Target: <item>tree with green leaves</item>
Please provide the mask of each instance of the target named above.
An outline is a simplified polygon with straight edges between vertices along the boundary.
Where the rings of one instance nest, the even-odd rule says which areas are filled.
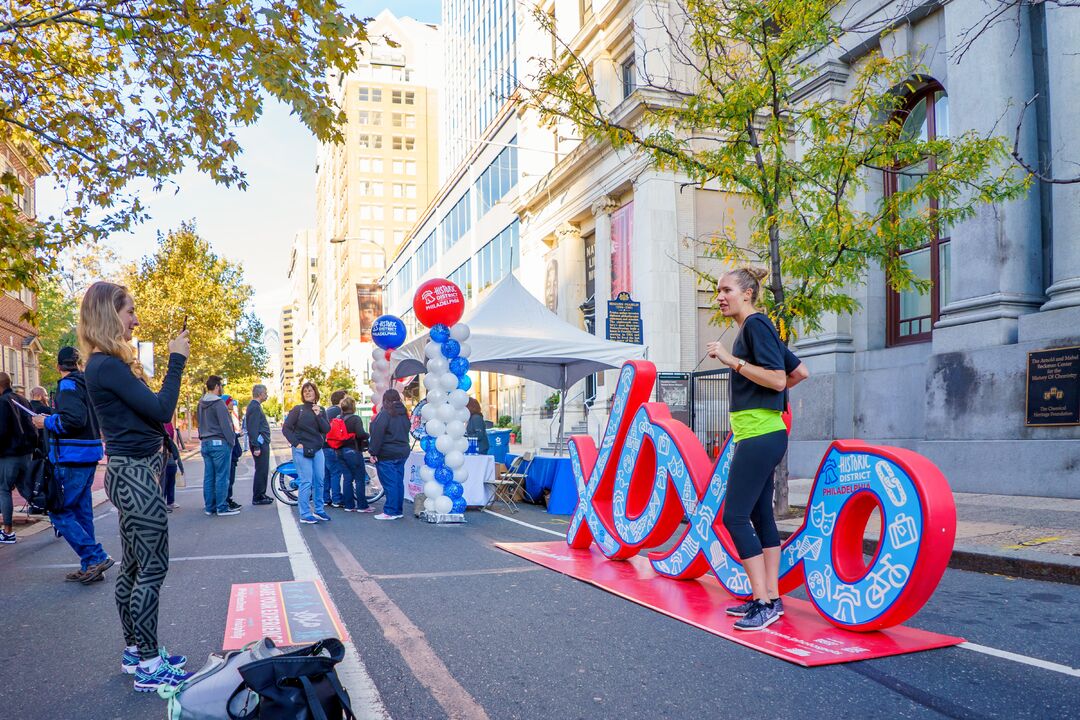
[[[342,110],[335,106],[328,76],[349,72],[356,66],[360,42],[366,38],[364,21],[345,11],[341,1],[295,2],[288,0],[57,0],[24,0],[0,5],[0,145],[6,143],[51,172],[52,179],[66,191],[66,204],[56,213],[29,222],[18,211],[17,180],[10,172],[0,177],[0,290],[25,285],[33,289],[56,264],[59,251],[69,245],[127,229],[146,218],[145,191],[162,189],[182,168],[193,167],[224,185],[246,187],[245,174],[236,164],[241,151],[234,129],[257,122],[268,98],[284,103],[322,141],[341,141]]]
[[[205,391],[205,379],[212,374],[221,375],[242,399],[251,386],[264,371],[268,354],[262,342],[263,325],[248,307],[252,291],[244,281],[242,269],[214,252],[208,242],[199,236],[192,222],[159,237],[157,251],[127,269],[125,283],[134,296],[139,324],[134,333],[139,341],[154,343],[155,367],[167,366],[168,342],[180,332],[186,322],[192,348],[181,385],[181,405],[193,406]]]
[[[356,391],[359,386],[359,381],[348,366],[343,363],[337,363],[326,376],[326,386],[328,391],[332,391],[340,389],[347,391],[351,395],[355,395]]]
[[[303,368],[298,376],[302,382],[310,381],[320,388],[320,392],[324,391],[326,387],[327,374],[322,368],[316,365],[308,365]]]
[[[77,347],[76,325],[77,321],[77,306],[67,293],[61,280],[54,276],[49,278],[40,285],[37,295],[37,332],[44,351],[41,355],[39,373],[42,386],[50,389],[55,387],[59,381],[60,377],[56,364],[57,353],[61,347],[68,346]]]
[[[582,57],[557,37],[555,18],[538,10],[535,20],[559,42],[557,57],[541,62],[527,101],[552,125],[571,123],[586,141],[643,154],[654,168],[682,174],[690,183],[734,192],[753,213],[748,242],[736,243],[735,228],[718,228],[704,239],[706,254],[729,265],[749,261],[769,268],[763,303],[785,340],[796,330],[818,331],[826,313],[852,313],[858,306],[851,293],[873,266],[883,266],[892,289],[929,291],[929,281],[919,278],[902,260],[903,251],[923,246],[938,224],[954,225],[972,217],[979,206],[1021,197],[1031,178],[1010,164],[1007,140],[968,132],[928,139],[917,132],[902,132],[904,101],[920,81],[924,69],[911,57],[889,58],[874,50],[849,67],[840,92],[823,75],[822,64],[846,37],[833,0],[683,0],[659,5],[649,37],[663,37],[658,47],[636,47],[638,77],[635,91],[643,112],[612,116],[622,99],[621,88],[598,87],[595,69],[603,60]],[[872,181],[884,172],[895,178],[895,191],[874,199]],[[786,475],[778,488],[777,510],[787,510]]]

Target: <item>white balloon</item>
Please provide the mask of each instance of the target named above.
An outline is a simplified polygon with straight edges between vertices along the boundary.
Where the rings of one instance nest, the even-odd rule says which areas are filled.
[[[442,352],[441,345],[433,342],[428,342],[425,347],[425,356],[430,359],[435,358],[443,357]]]
[[[377,373],[384,374],[389,371],[390,364],[386,359],[381,358],[373,361],[373,367]]]
[[[385,359],[385,350],[375,345],[372,349],[371,355],[373,360]]]
[[[469,476],[469,471],[464,467],[460,467],[462,468],[454,469],[453,472],[454,480],[460,484],[464,484],[467,480]]]
[[[436,418],[428,421],[425,425],[425,429],[428,434],[437,438],[445,434],[446,427],[444,422]]]
[[[433,403],[429,402],[425,404],[421,410],[421,416],[424,421],[427,421],[436,417],[436,413],[437,407]]]
[[[464,454],[469,448],[470,443],[467,437],[459,437],[455,439],[455,445],[454,449]]]
[[[456,412],[453,406],[449,402],[445,402],[437,407],[436,416],[445,423],[454,421],[456,417]]]
[[[428,373],[424,377],[423,381],[424,387],[428,390],[441,389],[441,374]]]
[[[459,382],[457,377],[451,373],[444,373],[440,378],[441,389],[448,393],[457,388]]]
[[[452,510],[453,502],[447,495],[441,495],[434,502],[436,512],[440,514],[447,514]]]
[[[435,498],[430,497],[426,497],[424,501],[424,509],[428,512],[435,512],[436,508],[436,502]]]
[[[426,398],[430,404],[437,406],[445,402],[447,398],[447,393],[440,389],[436,388],[428,391]]]
[[[423,491],[426,497],[433,498],[443,494],[443,486],[434,480],[424,483]]]
[[[461,342],[460,345],[459,356],[461,357],[468,358],[471,354],[471,346],[466,342]]]
[[[461,423],[466,424],[470,418],[471,414],[467,408],[462,408],[457,411],[457,415],[456,419]]]
[[[435,482],[435,474],[434,469],[426,465],[425,465],[420,468],[420,475],[422,480],[425,484],[429,482]]]
[[[445,433],[455,439],[464,436],[466,429],[466,425],[456,418],[445,424]]]
[[[467,406],[469,400],[469,396],[467,392],[459,388],[456,388],[449,393],[449,402],[456,410]]]
[[[463,342],[469,338],[471,334],[471,331],[467,325],[463,323],[458,323],[450,328],[450,333],[451,337],[459,342]]]
[[[433,358],[429,358],[426,365],[428,373],[431,373],[440,375],[449,371],[449,363],[443,356]]]
[[[456,443],[455,438],[447,434],[443,434],[436,438],[436,446],[439,451],[445,454],[450,452],[456,448]]]
[[[455,450],[445,454],[445,465],[453,470],[455,470],[463,466],[465,461],[464,454]]]

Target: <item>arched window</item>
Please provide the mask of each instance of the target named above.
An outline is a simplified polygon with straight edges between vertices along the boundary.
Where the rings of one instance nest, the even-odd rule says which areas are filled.
[[[950,227],[937,226],[924,245],[904,252],[900,255],[916,276],[932,281],[932,290],[924,293],[914,289],[898,292],[888,289],[887,315],[888,319],[887,342],[890,346],[929,341],[933,324],[939,319],[941,309],[949,302],[950,258]],[[929,139],[949,136],[949,98],[940,83],[930,82],[913,95],[900,114],[903,121],[901,133],[907,137]],[[925,174],[936,169],[936,160],[932,155],[910,165],[885,171],[885,193],[889,194],[912,187]],[[909,210],[912,214],[938,210],[938,201],[932,198],[927,205]]]

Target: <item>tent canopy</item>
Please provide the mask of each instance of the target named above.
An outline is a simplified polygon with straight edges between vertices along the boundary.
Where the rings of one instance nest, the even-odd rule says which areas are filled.
[[[493,372],[526,378],[564,391],[580,380],[598,371],[619,368],[627,360],[644,358],[646,346],[604,340],[573,326],[559,318],[523,287],[511,272],[462,321],[469,326],[471,333],[468,343],[471,347],[470,366],[472,370]],[[390,361],[398,361],[393,373],[398,378],[425,372],[425,347],[429,340],[426,333],[394,351]]]

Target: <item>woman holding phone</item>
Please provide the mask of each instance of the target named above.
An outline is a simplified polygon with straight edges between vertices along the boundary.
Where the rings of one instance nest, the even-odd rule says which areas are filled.
[[[772,508],[774,471],[786,452],[788,441],[787,429],[782,416],[786,403],[786,390],[808,376],[806,369],[787,349],[770,319],[756,308],[765,271],[757,268],[738,268],[722,276],[718,282],[716,300],[723,315],[734,320],[740,330],[730,353],[718,340],[706,346],[710,355],[731,368],[730,426],[736,445],[729,475],[723,520],[750,580],[753,596],[748,602],[727,609],[727,614],[739,617],[734,626],[736,630],[757,631],[765,629],[784,613],[778,589],[780,540]]]
[[[117,507],[123,555],[122,567],[114,591],[126,643],[121,665],[125,673],[134,674],[134,689],[145,693],[178,684],[188,677],[181,669],[187,658],[169,655],[159,644],[157,632],[160,589],[169,570],[169,554],[167,508],[158,483],[163,460],[164,423],[171,421],[177,404],[181,377],[190,349],[186,330],[169,343],[169,362],[159,393],[154,393],[148,386],[140,360],[131,343],[133,330],[138,324],[133,298],[124,286],[98,281],[88,289],[81,304],[78,334],[82,356],[86,358],[85,381],[98,418],[108,458],[105,487],[109,499]]]
[[[324,508],[323,480],[325,472],[323,449],[326,435],[330,428],[325,410],[318,404],[320,395],[316,384],[308,380],[301,387],[301,403],[291,409],[282,426],[282,432],[292,447],[292,457],[298,473],[298,503],[301,523],[310,524],[331,520]]]

